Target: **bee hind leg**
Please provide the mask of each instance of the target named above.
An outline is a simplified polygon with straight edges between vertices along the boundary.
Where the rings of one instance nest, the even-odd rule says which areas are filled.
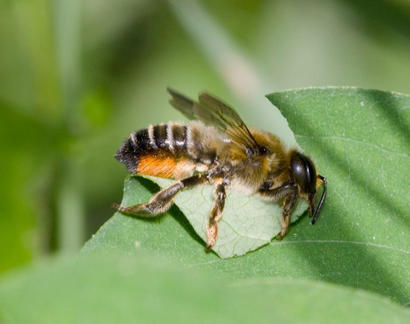
[[[172,205],[174,197],[178,194],[180,190],[185,189],[207,182],[207,177],[201,174],[199,174],[194,176],[181,180],[162,190],[157,193],[151,198],[149,202],[132,206],[125,207],[117,204],[113,204],[113,207],[122,213],[128,215],[144,217],[148,218],[153,217],[166,212]]]
[[[222,216],[223,211],[225,203],[226,192],[225,191],[225,184],[222,182],[216,185],[214,193],[215,197],[213,208],[211,210],[207,228],[207,250],[211,249],[215,244],[217,239],[218,231],[218,223]]]

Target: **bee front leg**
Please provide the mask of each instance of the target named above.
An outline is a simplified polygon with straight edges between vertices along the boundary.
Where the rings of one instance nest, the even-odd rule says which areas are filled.
[[[283,209],[281,219],[281,229],[280,236],[277,238],[281,240],[288,233],[291,217],[291,213],[298,199],[298,196],[296,192],[292,192],[292,193],[286,196],[283,203]]]
[[[207,250],[211,249],[215,244],[217,239],[218,231],[218,223],[222,216],[223,211],[225,203],[226,192],[225,191],[225,184],[223,182],[216,184],[214,195],[215,193],[215,199],[213,207],[210,213],[210,216],[207,228]]]
[[[276,238],[280,240],[288,233],[290,222],[290,215],[298,199],[298,190],[295,184],[288,182],[279,187],[271,188],[269,183],[265,184],[260,188],[259,193],[266,197],[270,198],[273,202],[282,199],[283,199],[283,209],[281,217],[281,230],[280,235]]]
[[[160,191],[152,197],[148,203],[134,205],[129,207],[121,206],[117,204],[113,204],[113,207],[123,214],[144,217],[148,218],[157,216],[158,214],[165,213],[171,206],[173,202],[173,198],[177,195],[180,190],[190,188],[197,185],[202,184],[208,181],[206,175],[200,174],[181,180],[170,186]]]

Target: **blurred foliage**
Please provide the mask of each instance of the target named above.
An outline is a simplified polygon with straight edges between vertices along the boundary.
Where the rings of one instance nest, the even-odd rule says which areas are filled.
[[[397,305],[386,298],[363,291],[310,280],[299,280],[283,278],[251,278],[232,281],[216,276],[212,276],[209,271],[201,269],[182,269],[141,249],[125,254],[120,250],[112,250],[113,253],[87,253],[69,260],[54,260],[43,265],[17,274],[7,276],[7,281],[0,281],[0,319],[8,324],[17,323],[46,324],[97,323],[102,324],[123,323],[229,323],[270,323],[274,320],[287,323],[342,323],[408,323],[410,312],[407,308]]]
[[[129,132],[153,123],[181,117],[167,105],[166,85],[170,85],[192,95],[205,88],[230,102],[238,102],[238,93],[230,92],[226,76],[220,74],[211,58],[176,15],[183,1],[172,9],[168,1],[128,0],[112,1],[48,0],[7,0],[0,2],[0,118],[0,170],[2,178],[0,185],[0,271],[22,264],[53,251],[75,251],[111,214],[110,203],[119,200],[125,171],[112,157],[116,149]],[[282,1],[209,1],[200,1],[202,10],[212,16],[239,49],[243,50],[269,81],[265,82],[270,91],[301,86],[346,84],[372,88],[410,92],[410,7],[408,1],[350,1],[346,0]],[[208,45],[217,35],[208,33]]]

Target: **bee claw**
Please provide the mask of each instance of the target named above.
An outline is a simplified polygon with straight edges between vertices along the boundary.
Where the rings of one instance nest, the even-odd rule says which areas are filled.
[[[116,209],[119,212],[127,215],[131,215],[145,217],[151,217],[155,216],[149,208],[147,208],[146,204],[140,204],[133,206],[128,207],[122,206],[116,203],[112,203],[112,208]]]
[[[111,208],[118,210],[120,210],[122,208],[121,205],[114,202],[114,203],[111,204]]]
[[[206,246],[206,250],[208,251],[212,250],[212,249],[216,242],[216,239],[214,239],[212,240],[207,242]]]

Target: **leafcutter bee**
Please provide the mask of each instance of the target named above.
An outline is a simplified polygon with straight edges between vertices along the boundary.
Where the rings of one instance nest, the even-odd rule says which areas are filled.
[[[216,98],[206,93],[201,93],[197,101],[192,100],[168,87],[171,96],[170,104],[192,121],[187,123],[169,122],[165,124],[151,125],[147,128],[131,133],[117,152],[115,158],[124,163],[129,173],[175,179],[175,183],[154,195],[149,202],[128,207],[113,204],[121,213],[143,217],[154,217],[168,210],[179,191],[206,184],[214,186],[214,203],[210,213],[207,229],[207,247],[212,248],[216,242],[218,233],[218,221],[222,218],[227,188],[238,186],[264,199],[282,204],[281,231],[278,238],[282,238],[288,233],[290,222],[290,215],[298,199],[305,199],[308,203],[313,225],[317,220],[326,196],[327,184],[325,177],[317,173],[314,165],[311,159],[295,149],[286,149],[278,137],[270,133],[248,128],[233,109]],[[324,186],[319,202],[315,208],[316,192],[322,182]]]

